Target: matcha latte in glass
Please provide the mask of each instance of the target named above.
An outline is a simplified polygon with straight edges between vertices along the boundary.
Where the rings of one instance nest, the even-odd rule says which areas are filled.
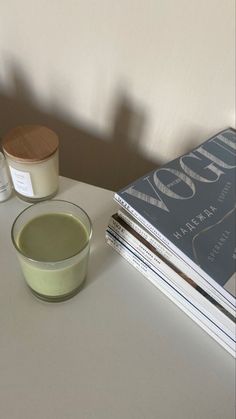
[[[11,234],[13,243],[15,247],[25,280],[33,293],[39,298],[48,301],[62,301],[71,297],[79,291],[85,280],[87,272],[91,235],[92,237],[92,227],[90,219],[86,212],[78,206],[72,203],[61,200],[51,200],[34,204],[22,211],[15,220],[13,224]]]

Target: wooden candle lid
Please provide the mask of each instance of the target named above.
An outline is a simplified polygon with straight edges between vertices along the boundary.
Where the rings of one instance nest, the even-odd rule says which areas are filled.
[[[55,132],[48,128],[43,126],[35,125],[26,125],[22,126],[19,126],[11,130],[6,135],[3,139],[2,147],[5,153],[10,157],[20,162],[36,162],[44,160],[48,158],[55,153],[58,148],[59,143],[58,138]]]

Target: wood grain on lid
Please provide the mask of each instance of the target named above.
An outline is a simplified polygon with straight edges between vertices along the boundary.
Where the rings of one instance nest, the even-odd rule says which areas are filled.
[[[47,159],[58,149],[58,143],[59,145],[58,137],[55,132],[48,128],[43,126],[35,125],[25,125],[23,126],[19,126],[13,129],[7,133],[3,140],[2,146],[5,153],[16,160],[24,162],[35,162]]]

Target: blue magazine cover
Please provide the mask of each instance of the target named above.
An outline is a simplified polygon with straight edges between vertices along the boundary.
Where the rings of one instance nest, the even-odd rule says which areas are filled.
[[[229,298],[229,302],[235,305],[235,283],[236,253],[235,230],[236,222],[236,130],[229,128],[215,135],[188,153],[145,175],[124,188],[115,194],[115,199],[150,231],[175,252],[179,251],[211,278],[224,290],[224,294]]]

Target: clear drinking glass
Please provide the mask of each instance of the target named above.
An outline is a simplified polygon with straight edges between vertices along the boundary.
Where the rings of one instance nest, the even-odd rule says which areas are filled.
[[[76,294],[82,286],[86,278],[92,232],[92,226],[90,218],[82,208],[72,203],[61,200],[51,200],[34,204],[22,211],[15,220],[12,226],[11,235],[13,244],[17,252],[18,257],[25,280],[32,292],[39,298],[48,301],[61,301],[69,298]],[[43,228],[39,221],[44,223]],[[70,248],[73,241],[73,249]],[[49,255],[55,251],[52,257]],[[56,227],[52,227],[55,223]]]

